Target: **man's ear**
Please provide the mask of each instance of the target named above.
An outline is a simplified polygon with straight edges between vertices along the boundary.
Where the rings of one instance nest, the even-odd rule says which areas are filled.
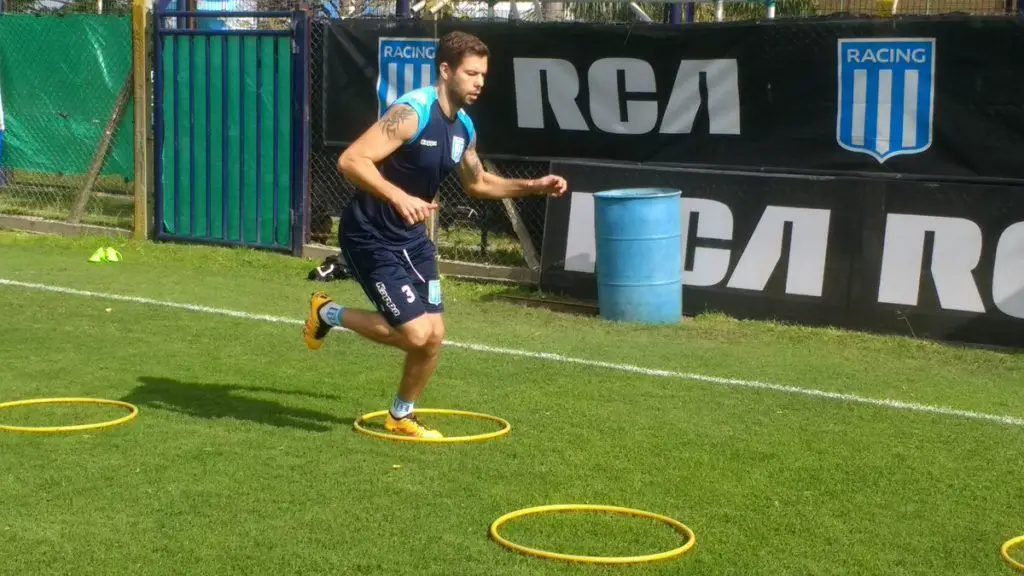
[[[442,62],[439,66],[439,74],[443,79],[447,80],[451,73],[451,70],[447,63]]]

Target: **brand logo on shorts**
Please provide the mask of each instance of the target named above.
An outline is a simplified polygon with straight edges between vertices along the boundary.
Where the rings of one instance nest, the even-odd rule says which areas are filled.
[[[392,314],[396,318],[400,316],[400,311],[394,303],[389,295],[383,282],[376,282],[375,286],[376,286],[378,292],[381,296],[387,308]]]
[[[433,85],[437,79],[434,63],[437,44],[437,39],[409,38],[396,38],[380,37],[378,44],[378,76],[377,80],[378,118],[399,97],[413,90]]]

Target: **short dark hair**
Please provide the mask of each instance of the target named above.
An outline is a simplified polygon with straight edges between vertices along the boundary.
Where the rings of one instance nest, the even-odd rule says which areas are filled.
[[[457,31],[453,31],[440,38],[436,54],[436,66],[439,71],[441,63],[447,63],[453,70],[458,68],[465,56],[470,55],[481,57],[489,57],[489,50],[485,43],[473,34]]]

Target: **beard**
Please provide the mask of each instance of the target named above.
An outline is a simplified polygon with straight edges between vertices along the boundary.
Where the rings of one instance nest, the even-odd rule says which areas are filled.
[[[452,103],[461,108],[467,107],[471,105],[473,101],[472,99],[479,97],[479,94],[475,95],[470,92],[460,93],[457,87],[449,85],[446,89],[448,93],[449,99]]]

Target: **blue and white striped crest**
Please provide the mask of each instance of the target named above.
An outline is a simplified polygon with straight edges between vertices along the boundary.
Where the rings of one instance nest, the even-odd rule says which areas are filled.
[[[861,39],[839,39],[838,44],[838,102],[836,136],[838,143],[846,150],[868,154],[881,163],[894,156],[919,153],[928,149],[932,143],[935,87],[935,38],[865,38]]]
[[[452,141],[451,150],[451,160],[455,163],[461,162],[462,156],[465,149],[465,140],[459,136],[454,136]]]
[[[435,62],[435,54],[438,41],[434,39],[412,38],[394,38],[380,37],[378,44],[378,77],[377,81],[378,119],[397,98],[408,92],[434,84],[436,79]]]

